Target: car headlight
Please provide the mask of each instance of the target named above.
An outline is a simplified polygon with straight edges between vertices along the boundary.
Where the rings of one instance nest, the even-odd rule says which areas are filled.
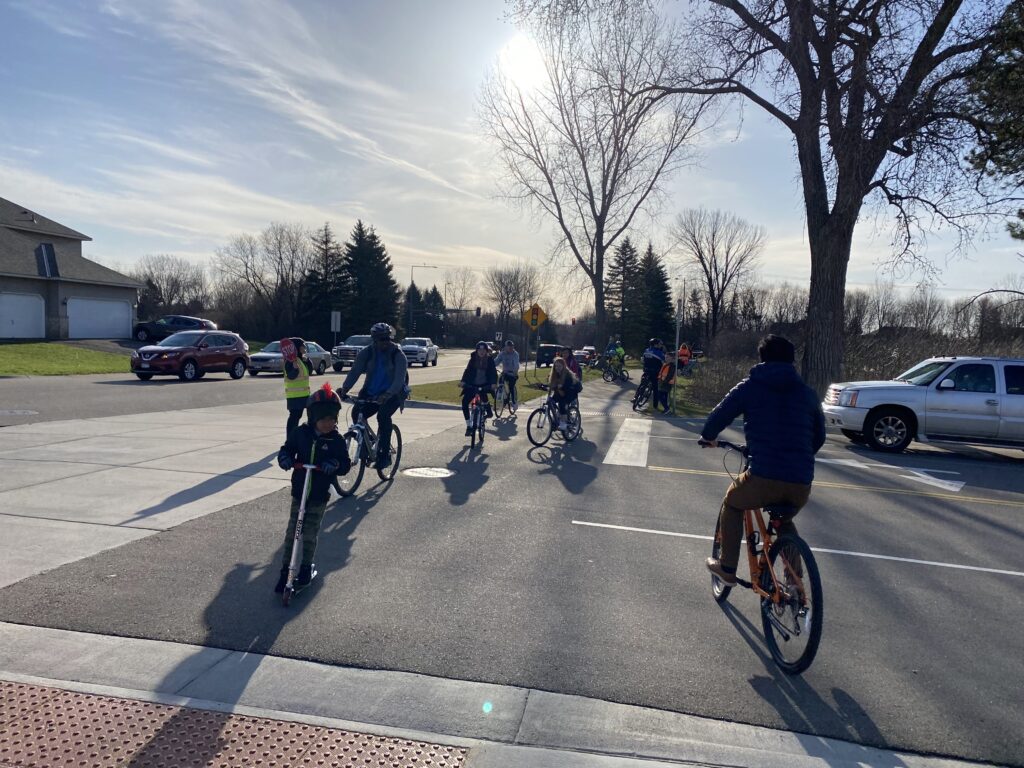
[[[161,359],[167,359],[179,356],[179,352],[166,352],[161,355]]]
[[[839,405],[845,407],[856,407],[859,391],[854,389],[848,389],[840,392],[839,399]]]

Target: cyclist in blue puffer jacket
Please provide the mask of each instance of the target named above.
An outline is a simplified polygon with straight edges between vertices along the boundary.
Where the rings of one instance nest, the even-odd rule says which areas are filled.
[[[792,343],[781,336],[770,335],[762,339],[758,348],[761,363],[750,370],[750,375],[735,386],[710,414],[701,433],[701,438],[714,447],[718,434],[740,415],[744,415],[744,432],[751,456],[749,468],[732,483],[723,501],[720,514],[721,559],[707,558],[706,567],[727,585],[735,585],[742,536],[744,510],[776,504],[787,505],[799,510],[809,499],[814,472],[814,457],[825,441],[825,422],[818,396],[802,379],[794,366],[795,349]],[[790,516],[780,526],[779,533],[797,532]]]

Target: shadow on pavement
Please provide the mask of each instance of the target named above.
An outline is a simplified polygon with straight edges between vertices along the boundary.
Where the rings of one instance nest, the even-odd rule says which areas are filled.
[[[828,762],[840,759],[819,737],[799,734],[824,733],[841,734],[837,737],[875,747],[889,747],[880,731],[865,710],[843,689],[833,688],[832,693],[837,706],[833,707],[819,695],[817,691],[800,676],[790,676],[779,670],[763,643],[763,633],[730,603],[721,605],[723,613],[764,666],[768,674],[753,676],[749,681],[752,689],[777,711],[788,729],[797,733],[808,756],[821,758]],[[892,755],[892,766],[906,766],[905,762]],[[871,757],[865,756],[865,764],[869,764]],[[848,754],[843,760],[849,760]]]
[[[229,473],[224,473],[213,476],[187,489],[174,493],[158,504],[136,512],[124,525],[175,509],[179,507],[216,494],[244,479],[251,477],[268,468],[276,465],[275,460],[278,452],[273,452],[261,459],[233,470]]]
[[[554,475],[570,493],[577,495],[584,493],[586,489],[597,477],[598,470],[591,462],[597,450],[596,444],[588,440],[583,436],[570,443],[550,443],[544,446],[531,448],[527,453],[528,461],[543,467],[537,475]]]
[[[452,476],[442,479],[445,489],[449,495],[449,500],[452,505],[459,506],[464,505],[474,493],[481,489],[488,480],[487,470],[489,466],[486,453],[479,449],[472,449],[467,445],[458,452],[447,464],[447,468],[453,472]]]
[[[270,564],[236,563],[226,575],[220,589],[202,613],[206,634],[197,653],[183,660],[166,674],[155,690],[170,691],[174,680],[185,670],[198,666],[207,668],[200,658],[211,653],[209,649],[239,647],[239,638],[248,638],[246,652],[229,654],[206,670],[217,677],[216,701],[231,704],[239,701],[264,656],[251,653],[269,654],[277,638],[287,625],[311,604],[321,589],[327,574],[341,570],[348,564],[357,527],[381,497],[387,484],[382,482],[367,494],[329,503],[319,536],[316,559],[319,574],[311,585],[293,598],[289,606],[284,608],[273,589],[285,551],[283,544]],[[198,768],[212,764],[221,753],[234,748],[232,741],[221,735],[229,717],[227,713],[213,717],[205,713],[202,728],[196,728],[194,712],[182,708],[164,723],[128,765],[134,768],[150,768],[157,765],[173,765],[179,768]]]

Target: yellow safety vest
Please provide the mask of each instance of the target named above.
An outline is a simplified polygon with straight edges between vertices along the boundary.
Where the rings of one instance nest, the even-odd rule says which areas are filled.
[[[310,395],[309,377],[309,372],[301,358],[298,358],[295,363],[299,370],[299,375],[293,379],[289,379],[286,372],[284,376],[284,387],[286,399],[291,400],[297,398],[303,398],[308,399]]]

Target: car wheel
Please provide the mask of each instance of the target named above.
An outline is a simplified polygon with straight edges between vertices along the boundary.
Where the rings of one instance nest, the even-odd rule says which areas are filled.
[[[863,433],[845,429],[841,429],[841,433],[852,442],[856,444],[862,444],[866,441]]]
[[[248,372],[250,376],[254,377],[258,375],[259,371],[252,369],[251,368]]]
[[[438,360],[436,354],[434,358],[431,362],[431,366],[436,366],[438,362]]]
[[[325,361],[321,361],[318,366],[316,370],[316,375],[324,375],[327,366]]]
[[[135,339],[141,342],[145,342],[149,339],[149,335],[148,331],[144,328],[138,328],[135,334]]]
[[[136,373],[136,375],[140,380],[145,381],[152,379],[154,374],[150,373]]]
[[[341,372],[345,369],[343,365],[338,363],[334,363],[332,366],[334,371],[337,372]]]
[[[890,453],[899,453],[905,450],[914,437],[914,431],[911,419],[906,411],[898,408],[882,408],[870,414],[865,422],[863,434],[866,442],[873,449]]]
[[[244,375],[246,371],[246,365],[244,359],[238,358],[233,363],[230,372],[231,379],[241,379]]]
[[[179,374],[179,378],[184,381],[194,381],[198,380],[200,374],[198,366],[196,362],[192,360],[186,360],[183,364]]]

